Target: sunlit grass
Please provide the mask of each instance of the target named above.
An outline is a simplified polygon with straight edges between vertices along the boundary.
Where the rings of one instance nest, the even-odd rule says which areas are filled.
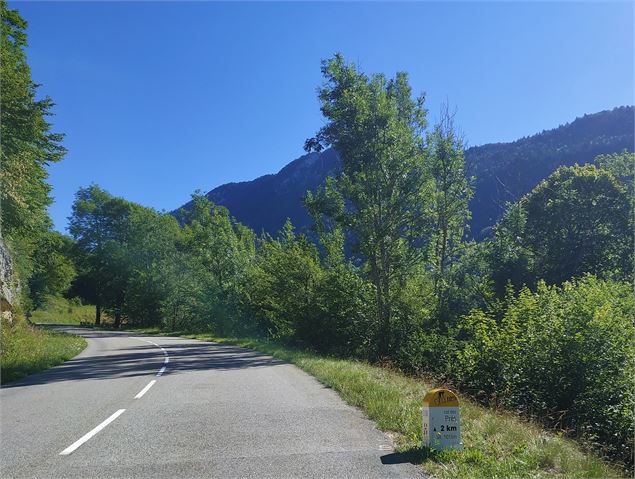
[[[421,446],[421,400],[431,385],[395,371],[358,361],[323,357],[270,342],[255,339],[221,338],[208,334],[190,334],[186,332],[163,333],[154,327],[135,331],[173,335],[240,346],[258,350],[294,364],[337,391],[346,402],[359,408],[382,429],[393,437],[398,452],[404,453],[409,460],[420,465],[427,474],[441,478],[555,478],[602,478],[627,476],[619,467],[610,465],[591,453],[587,452],[576,442],[544,430],[538,425],[508,413],[485,408],[465,399],[461,398],[461,419],[463,450],[438,452],[423,450]]]
[[[69,334],[37,328],[30,325],[23,319],[16,319],[12,325],[3,318],[0,345],[0,378],[2,384],[13,381],[64,362],[80,353],[86,346],[86,342],[83,338]]]
[[[32,313],[31,320],[34,323],[78,325],[81,324],[93,324],[95,319],[95,306],[89,305],[81,305],[63,298],[53,297],[47,297],[45,307],[37,310]]]

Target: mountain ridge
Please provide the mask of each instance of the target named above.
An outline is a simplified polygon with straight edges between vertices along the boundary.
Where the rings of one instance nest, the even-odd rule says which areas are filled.
[[[470,204],[472,215],[470,226],[471,235],[478,240],[487,236],[491,228],[503,213],[508,203],[519,199],[560,166],[592,162],[596,155],[634,149],[634,106],[623,106],[584,115],[562,125],[509,142],[491,143],[468,148],[465,152],[467,173],[475,177],[474,196]],[[336,172],[339,165],[339,158],[334,150],[328,149],[320,153],[310,153],[300,156],[283,167],[276,173],[267,174],[248,181],[226,183],[209,191],[206,195],[213,202],[227,207],[232,216],[258,233],[265,232],[275,234],[289,217],[299,231],[307,231],[312,222],[301,201],[307,190],[313,190],[323,183],[326,177]],[[188,209],[190,201],[181,207]]]

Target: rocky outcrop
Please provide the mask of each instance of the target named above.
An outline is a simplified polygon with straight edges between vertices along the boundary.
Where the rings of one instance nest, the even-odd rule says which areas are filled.
[[[13,268],[13,262],[8,249],[2,237],[0,235],[0,313],[2,317],[12,321],[12,314],[15,298],[12,288],[13,278],[14,273]]]

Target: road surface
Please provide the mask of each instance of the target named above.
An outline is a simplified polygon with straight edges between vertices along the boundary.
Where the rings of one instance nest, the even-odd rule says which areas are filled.
[[[74,359],[44,372],[0,388],[0,476],[4,478],[98,478],[299,477],[416,477],[421,475],[413,464],[395,460],[390,440],[356,409],[345,404],[337,394],[294,366],[250,350],[180,338],[148,336],[56,326],[61,329],[85,336],[88,347]]]

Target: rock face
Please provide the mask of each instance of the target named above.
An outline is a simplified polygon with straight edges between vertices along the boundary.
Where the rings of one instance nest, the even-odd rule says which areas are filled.
[[[5,244],[1,236],[0,237],[0,313],[3,318],[7,318],[10,322],[12,319],[12,313],[14,301],[14,294],[11,288],[13,275],[13,262],[8,249]]]

